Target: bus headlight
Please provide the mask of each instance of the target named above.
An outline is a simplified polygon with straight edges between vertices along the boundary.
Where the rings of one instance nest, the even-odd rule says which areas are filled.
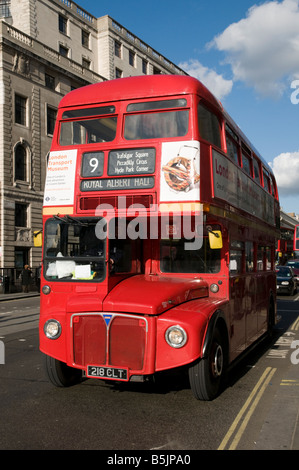
[[[55,319],[51,319],[46,322],[44,326],[44,332],[48,339],[56,339],[60,336],[61,332],[61,327],[60,323],[56,320]]]
[[[187,340],[187,335],[185,331],[181,326],[175,325],[176,326],[172,326],[167,329],[165,334],[165,338],[168,344],[172,347],[176,348],[180,348],[184,346],[186,344]]]

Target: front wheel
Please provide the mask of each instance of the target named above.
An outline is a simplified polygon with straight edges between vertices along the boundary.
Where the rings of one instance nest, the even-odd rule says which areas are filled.
[[[65,364],[65,363],[46,355],[44,357],[45,365],[45,369],[48,377],[51,383],[57,387],[68,387],[80,383],[82,379],[82,374],[81,370],[70,367]]]
[[[218,396],[223,385],[226,374],[227,366],[227,354],[224,340],[223,339],[219,330],[215,328],[209,352],[207,357],[197,360],[189,369],[189,379],[192,392],[196,399],[206,401],[215,399]]]

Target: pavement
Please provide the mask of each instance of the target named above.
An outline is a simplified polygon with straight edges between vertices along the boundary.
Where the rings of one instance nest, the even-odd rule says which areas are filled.
[[[19,299],[31,297],[35,297],[40,295],[39,292],[36,292],[32,291],[34,292],[24,293],[21,292],[15,293],[0,294],[0,301],[16,300]]]
[[[289,366],[286,370],[286,374],[281,381],[273,400],[268,414],[262,427],[258,438],[254,445],[254,450],[299,450],[299,339],[293,352],[293,361],[289,361]],[[5,301],[40,296],[39,292],[21,293],[14,293],[0,294],[0,302]]]
[[[290,360],[290,366],[281,381],[271,405],[271,407],[260,432],[259,437],[255,444],[255,450],[299,450],[299,340],[298,343],[296,356],[298,364],[292,364]]]

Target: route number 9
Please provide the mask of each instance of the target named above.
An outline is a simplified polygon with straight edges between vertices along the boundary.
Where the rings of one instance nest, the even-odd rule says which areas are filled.
[[[95,172],[95,171],[98,167],[99,163],[98,159],[95,157],[94,157],[89,160],[89,164],[92,169],[91,168],[91,173]]]
[[[102,152],[91,152],[89,153],[84,153],[82,157],[82,163],[81,174],[83,177],[102,176],[103,172],[104,157],[104,153]]]

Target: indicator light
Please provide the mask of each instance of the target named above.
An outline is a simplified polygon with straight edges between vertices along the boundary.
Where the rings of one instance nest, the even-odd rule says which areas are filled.
[[[51,290],[50,286],[46,285],[45,284],[42,288],[42,293],[48,295],[51,291]]]

